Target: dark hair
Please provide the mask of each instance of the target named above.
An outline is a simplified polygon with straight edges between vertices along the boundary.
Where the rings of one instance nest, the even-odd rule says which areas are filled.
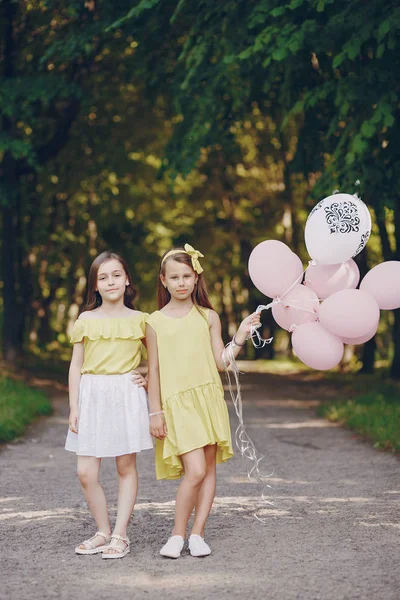
[[[137,294],[137,292],[132,283],[132,279],[130,275],[128,267],[124,259],[119,255],[109,251],[105,251],[96,257],[91,266],[89,272],[87,288],[87,298],[85,310],[90,311],[102,305],[102,300],[98,290],[96,292],[98,271],[101,265],[110,260],[115,259],[121,264],[129,282],[125,289],[124,296],[124,305],[133,310],[135,308],[133,302]]]
[[[204,273],[199,274],[197,283],[192,293],[192,300],[194,304],[199,307],[214,309],[209,299],[205,280],[203,274]],[[165,260],[161,262],[160,271],[159,275],[165,276],[166,264],[169,261],[173,259],[177,262],[182,263],[193,269],[191,258],[183,248],[173,248],[172,250],[180,250],[181,252],[173,254]],[[160,309],[167,305],[171,298],[169,291],[164,287],[159,276],[158,281],[157,295],[158,307]],[[164,257],[170,250],[163,255]]]

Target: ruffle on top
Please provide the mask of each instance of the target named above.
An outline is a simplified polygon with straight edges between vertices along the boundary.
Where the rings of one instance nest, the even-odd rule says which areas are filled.
[[[139,340],[145,338],[145,320],[149,314],[142,313],[132,317],[108,318],[100,318],[78,319],[74,324],[70,340],[71,343],[81,342],[85,337],[90,340],[108,339],[112,340],[121,339],[126,339]]]

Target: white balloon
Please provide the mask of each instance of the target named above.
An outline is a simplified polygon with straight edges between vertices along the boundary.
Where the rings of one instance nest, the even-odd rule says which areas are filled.
[[[313,208],[308,217],[305,229],[305,241],[308,252],[312,259],[318,263],[328,265],[342,263],[359,254],[368,241],[371,231],[371,218],[367,207],[364,202],[355,196],[349,194],[337,193],[323,199]]]

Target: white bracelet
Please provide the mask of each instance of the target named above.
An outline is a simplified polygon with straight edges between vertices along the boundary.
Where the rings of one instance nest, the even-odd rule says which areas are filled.
[[[153,412],[154,413],[149,413],[149,417],[155,416],[157,415],[164,414],[164,412],[162,409],[161,411]]]
[[[236,339],[236,335],[235,333],[232,339],[231,344],[233,348],[238,347],[243,347],[245,345],[246,341],[241,344],[237,343]]]

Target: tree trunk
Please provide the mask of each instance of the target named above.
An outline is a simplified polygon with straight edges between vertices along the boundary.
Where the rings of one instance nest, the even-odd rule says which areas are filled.
[[[375,356],[376,346],[376,340],[375,336],[365,344],[363,350],[362,356],[362,360],[363,366],[359,372],[363,374],[372,374],[374,371]]]
[[[380,237],[382,250],[382,254],[385,261],[393,260],[393,252],[391,247],[388,233],[386,225],[386,221],[384,208],[385,207],[381,206],[377,208],[376,207],[375,211]]]
[[[37,182],[37,173],[32,173],[25,183],[28,187],[24,194],[26,200],[20,214],[20,224],[24,215],[26,222],[22,224],[21,242],[23,239],[23,251],[21,252],[22,260],[20,271],[20,278],[22,286],[21,295],[23,299],[25,310],[24,326],[25,332],[25,336],[33,331],[37,312],[37,307],[34,302],[35,292],[35,285],[36,279],[34,262],[30,257],[31,250],[34,246],[35,240],[35,233],[38,229],[36,225],[38,218],[41,213],[38,209],[36,188]]]
[[[391,378],[400,379],[400,309],[394,310],[394,325],[392,335],[393,335],[394,349],[394,355],[390,370]],[[396,252],[394,258],[396,260],[400,260],[400,199],[397,199],[394,211],[395,221]]]
[[[374,336],[373,338],[364,344],[362,351],[361,357],[362,367],[359,373],[373,373],[374,369],[376,346],[376,340]],[[366,248],[356,257],[356,261],[358,265],[360,272],[360,279],[362,279],[369,270],[367,258],[368,249]]]
[[[51,305],[55,296],[51,295],[43,300],[40,313],[40,318],[37,330],[37,342],[38,346],[44,347],[54,339],[54,332],[51,327]]]
[[[21,333],[20,329],[21,317],[21,307],[18,306],[16,258],[17,254],[16,250],[17,236],[15,214],[15,208],[18,204],[19,193],[19,184],[17,174],[17,165],[15,160],[9,152],[5,152],[0,173],[1,180],[0,197],[0,203],[2,207],[2,224],[3,228],[2,247],[3,312],[3,344],[4,360],[12,362],[21,351]],[[3,51],[3,75],[5,80],[13,78],[14,74],[14,52],[13,25],[17,8],[17,3],[7,0],[3,3],[2,18],[4,24]],[[8,117],[4,116],[2,120],[2,128],[6,135],[11,135],[13,127],[13,121]]]
[[[400,379],[400,308],[394,312],[394,323],[392,335],[393,335],[394,347],[394,355],[390,370],[390,374],[392,378],[396,379]]]
[[[12,207],[9,202],[8,204],[3,204],[2,212],[3,228],[2,251],[2,269],[3,291],[3,347],[4,359],[9,362],[13,362],[22,350],[20,324],[20,315],[15,274],[15,256],[16,252],[15,243],[16,238],[15,233],[15,221]]]

